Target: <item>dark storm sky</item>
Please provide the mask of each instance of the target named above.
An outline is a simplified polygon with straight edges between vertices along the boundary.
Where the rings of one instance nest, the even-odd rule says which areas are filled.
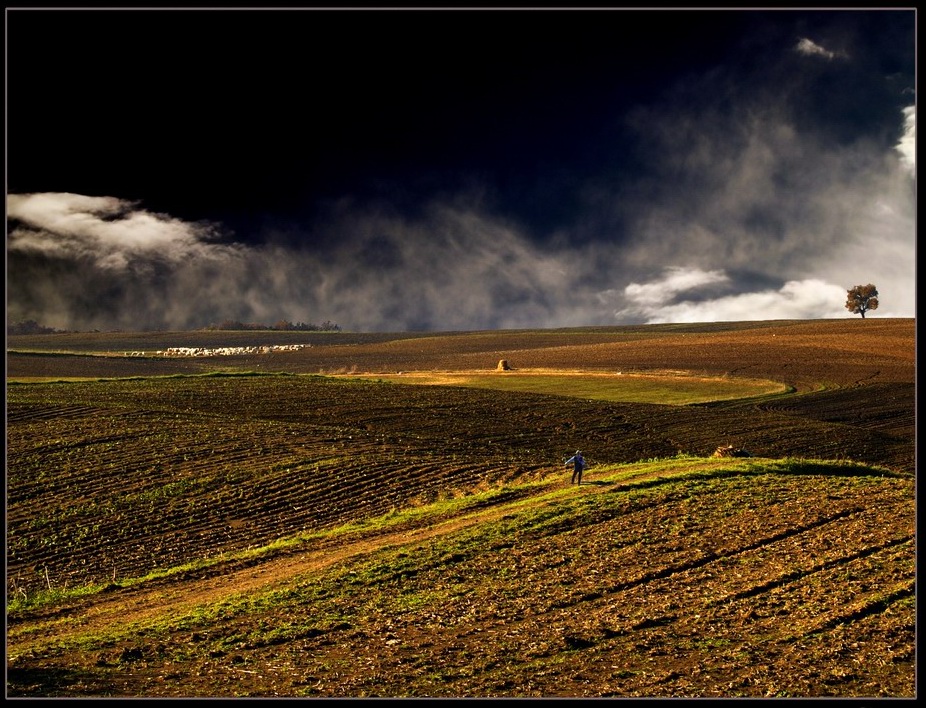
[[[358,10],[343,11],[7,10],[7,318],[30,319],[61,328],[192,328],[231,318],[258,322],[330,320],[354,330],[457,329],[851,316],[843,307],[846,288],[873,281],[881,293],[880,316],[913,316],[915,241],[915,11]]]

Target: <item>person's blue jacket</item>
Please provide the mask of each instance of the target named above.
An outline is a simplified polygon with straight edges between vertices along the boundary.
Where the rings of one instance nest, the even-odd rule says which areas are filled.
[[[576,453],[566,461],[565,466],[570,466],[568,465],[573,464],[576,471],[580,471],[586,468],[587,464],[585,460],[580,451],[576,451]]]

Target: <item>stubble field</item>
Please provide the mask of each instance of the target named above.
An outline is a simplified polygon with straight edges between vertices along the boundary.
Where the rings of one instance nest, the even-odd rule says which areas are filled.
[[[8,696],[796,696],[913,696],[915,692],[915,391],[914,320],[855,319],[388,336],[323,333],[111,333],[8,338],[7,496]],[[519,376],[537,372],[674,376],[774,382],[787,392],[688,405],[630,402],[560,394],[400,383],[406,374]],[[169,360],[152,354],[169,346],[235,345],[253,340],[312,344],[299,352]],[[582,487],[571,486],[562,460],[580,447],[592,463]],[[715,447],[730,444],[749,450],[751,458],[711,458]],[[513,369],[491,373],[503,358]]]

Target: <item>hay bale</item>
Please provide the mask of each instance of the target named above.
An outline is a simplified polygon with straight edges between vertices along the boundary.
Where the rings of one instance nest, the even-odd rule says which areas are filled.
[[[502,359],[498,361],[497,370],[502,371],[507,371],[511,368],[507,359]]]
[[[732,445],[725,446],[718,446],[711,457],[752,457],[752,454],[742,448],[737,448]]]

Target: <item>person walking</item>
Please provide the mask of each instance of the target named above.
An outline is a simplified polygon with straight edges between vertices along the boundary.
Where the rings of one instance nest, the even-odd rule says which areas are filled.
[[[573,456],[566,461],[565,466],[573,465],[573,471],[571,483],[577,483],[581,485],[582,474],[583,470],[588,466],[582,454],[578,449]]]

